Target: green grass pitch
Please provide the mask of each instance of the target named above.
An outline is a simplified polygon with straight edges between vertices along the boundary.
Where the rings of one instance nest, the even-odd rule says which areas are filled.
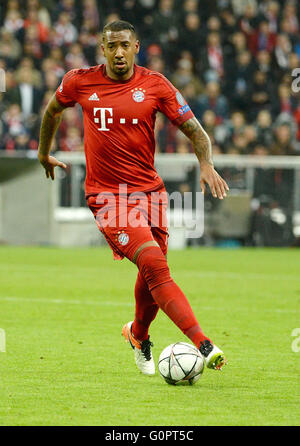
[[[299,382],[300,341],[292,336],[293,329],[300,327],[299,309],[300,295],[300,252],[296,249],[244,249],[236,250],[204,249],[169,252],[168,259],[173,277],[186,294],[203,329],[227,355],[230,364],[221,372],[206,369],[201,379],[193,386],[168,386],[157,373],[153,378],[142,375],[136,368],[132,351],[121,336],[122,325],[133,318],[134,308],[133,289],[137,268],[127,260],[120,262],[113,261],[111,251],[107,248],[70,249],[13,247],[2,247],[0,249],[0,326],[6,333],[6,352],[0,352],[0,425],[192,426],[213,425],[300,425]],[[156,362],[162,349],[174,341],[188,341],[178,328],[160,311],[151,328],[151,338],[154,343],[153,355]]]

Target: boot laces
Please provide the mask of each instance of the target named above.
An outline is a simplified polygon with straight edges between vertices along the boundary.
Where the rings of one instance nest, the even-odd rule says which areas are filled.
[[[141,351],[147,361],[151,360],[151,347],[153,347],[153,343],[148,339],[146,340],[144,340],[141,345]]]
[[[202,355],[206,357],[210,354],[213,349],[213,345],[207,340],[206,340],[202,343],[201,344],[199,349]]]

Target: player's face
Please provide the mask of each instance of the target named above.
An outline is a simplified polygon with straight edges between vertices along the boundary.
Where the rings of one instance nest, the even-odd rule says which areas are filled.
[[[139,51],[139,42],[130,30],[125,30],[121,31],[107,31],[102,46],[103,51],[107,61],[107,74],[114,79],[119,79],[126,80],[132,76],[135,56]]]

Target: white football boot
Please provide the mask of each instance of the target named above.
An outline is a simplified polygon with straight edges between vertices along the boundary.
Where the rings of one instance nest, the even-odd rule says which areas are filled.
[[[131,321],[124,325],[122,330],[122,334],[127,342],[129,342],[134,351],[135,359],[136,364],[138,368],[143,374],[150,375],[155,375],[155,365],[152,354],[151,349],[153,345],[150,341],[150,336],[147,340],[141,341],[136,340],[131,332],[131,328],[133,321]]]
[[[223,352],[216,346],[207,340],[205,340],[200,346],[199,350],[203,357],[206,365],[209,368],[217,370],[221,370],[223,366],[227,364],[227,361]]]

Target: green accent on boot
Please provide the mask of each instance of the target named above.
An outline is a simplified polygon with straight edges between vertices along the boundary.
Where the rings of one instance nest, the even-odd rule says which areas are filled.
[[[212,356],[207,364],[207,367],[211,369],[221,370],[222,366],[226,365],[226,361],[225,356],[224,354],[219,352]]]

